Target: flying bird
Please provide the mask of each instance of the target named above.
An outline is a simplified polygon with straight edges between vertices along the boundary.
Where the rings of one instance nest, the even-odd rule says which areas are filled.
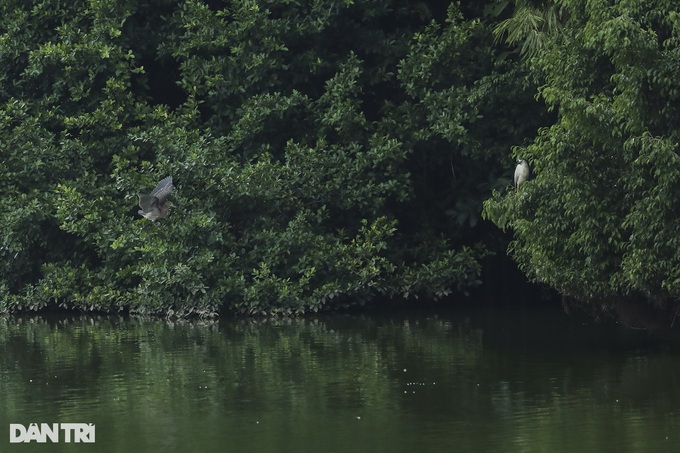
[[[154,221],[158,219],[167,217],[170,208],[174,206],[171,202],[167,200],[173,188],[173,183],[172,176],[168,176],[159,182],[157,186],[148,194],[138,193],[140,210],[137,212],[148,220]]]
[[[530,173],[530,169],[528,163],[523,159],[519,159],[514,174],[514,185],[517,192],[520,188],[520,187],[529,177]]]

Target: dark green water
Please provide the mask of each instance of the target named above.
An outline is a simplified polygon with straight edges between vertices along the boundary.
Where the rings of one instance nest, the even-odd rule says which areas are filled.
[[[648,338],[644,333],[584,324],[558,311],[533,308],[513,309],[463,309],[428,315],[332,316],[315,319],[267,321],[224,320],[215,324],[130,320],[118,318],[0,318],[0,452],[410,452],[655,452],[680,450],[680,354],[676,348]],[[96,444],[9,444],[9,423],[57,423],[80,422],[96,424]]]

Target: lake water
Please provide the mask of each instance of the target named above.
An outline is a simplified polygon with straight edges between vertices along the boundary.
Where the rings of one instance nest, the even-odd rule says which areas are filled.
[[[217,323],[171,322],[110,317],[0,317],[0,452],[450,452],[655,452],[680,450],[680,349],[668,340],[653,339],[644,332],[590,323],[561,313],[559,308],[532,307],[487,307],[450,309],[418,314],[333,315],[302,319],[264,320],[222,320]],[[96,428],[96,444],[54,443],[9,444],[10,423],[94,423]]]

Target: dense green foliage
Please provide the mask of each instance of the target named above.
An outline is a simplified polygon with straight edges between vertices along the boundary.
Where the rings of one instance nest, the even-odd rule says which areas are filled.
[[[443,2],[317,0],[313,2],[265,1],[76,0],[71,1],[0,1],[0,183],[3,195],[0,204],[0,310],[40,309],[52,303],[77,309],[211,315],[223,309],[240,313],[297,313],[364,302],[377,297],[438,297],[479,284],[480,259],[487,254],[478,218],[482,203],[493,189],[507,184],[507,149],[536,131],[534,90],[522,65],[497,54],[491,25],[478,19],[483,14],[475,3],[463,8]],[[171,198],[176,207],[169,217],[153,224],[137,216],[137,192],[147,192],[166,175],[172,175],[177,187]]]
[[[625,296],[667,305],[680,297],[680,233],[678,223],[680,104],[680,8],[673,2],[599,0],[442,2],[320,0],[303,4],[286,1],[139,1],[85,0],[65,3],[49,1],[0,1],[0,179],[4,196],[0,200],[0,311],[35,310],[51,304],[87,310],[213,315],[223,309],[239,313],[295,313],[360,304],[379,298],[438,298],[480,284],[481,259],[504,242],[479,216],[482,203],[493,192],[484,213],[499,226],[515,234],[509,252],[528,276],[577,299],[606,301]],[[137,192],[147,191],[168,174],[175,178],[174,209],[169,217],[153,224],[137,216]],[[508,153],[515,146],[514,155],[529,160],[535,176],[519,192],[507,191],[511,166]],[[534,95],[538,92],[556,119],[551,127]]]
[[[499,225],[512,230],[516,239],[511,245],[511,253],[527,275],[578,299],[608,301],[618,297],[641,298],[665,306],[680,297],[680,226],[678,222],[680,183],[680,7],[676,1],[603,1],[563,0],[558,3],[568,19],[560,30],[553,33],[548,44],[530,62],[546,80],[540,94],[560,116],[556,124],[542,130],[531,145],[515,150],[515,154],[531,161],[536,176],[517,193],[496,194],[486,205],[486,214]]]

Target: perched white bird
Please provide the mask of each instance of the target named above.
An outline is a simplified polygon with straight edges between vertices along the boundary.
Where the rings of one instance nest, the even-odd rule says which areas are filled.
[[[514,184],[516,191],[520,189],[520,187],[529,177],[530,173],[530,169],[528,164],[524,159],[519,159],[514,174]]]

